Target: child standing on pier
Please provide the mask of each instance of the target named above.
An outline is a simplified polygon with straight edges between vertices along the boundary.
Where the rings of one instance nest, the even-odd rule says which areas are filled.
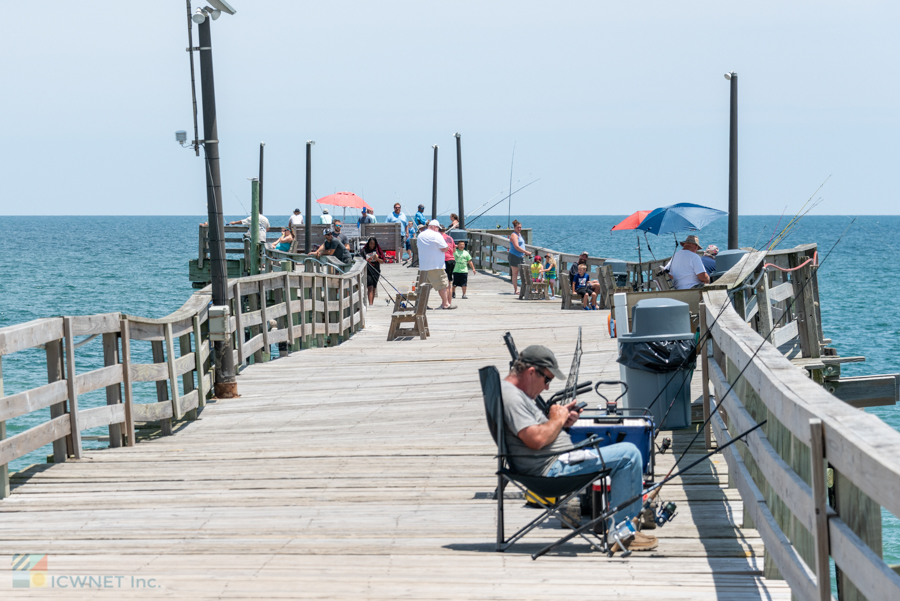
[[[556,296],[557,276],[556,272],[557,268],[557,264],[552,254],[548,253],[545,256],[545,262],[541,274],[547,278],[550,295],[551,300]]]
[[[467,299],[466,295],[468,271],[471,268],[473,274],[476,273],[471,256],[465,249],[466,241],[459,241],[456,245],[456,249],[454,252],[454,263],[452,297],[456,297],[456,291],[457,287],[462,287],[462,299]]]

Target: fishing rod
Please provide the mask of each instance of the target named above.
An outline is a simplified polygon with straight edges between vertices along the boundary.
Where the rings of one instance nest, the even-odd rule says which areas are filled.
[[[512,183],[514,160],[516,143],[514,140],[514,147],[512,153],[511,165],[510,174],[510,183],[509,190],[512,191]],[[508,203],[508,221],[507,228],[511,227],[510,226],[511,208],[511,193],[507,197]]]
[[[753,353],[746,364],[737,375],[723,396],[716,402],[709,415],[700,426],[694,436],[682,452],[669,472],[669,476],[681,460],[685,457],[687,452],[705,429],[724,401],[731,392],[746,370],[752,363],[759,352],[775,331],[775,327],[765,336]],[[636,528],[639,515],[648,509],[659,493],[658,488],[649,494],[637,516],[632,521],[632,525]],[[826,261],[855,221],[855,218],[847,227],[817,267],[817,272]],[[801,295],[806,286],[814,279],[809,277],[801,287],[796,296]],[[786,310],[775,325],[787,316],[791,311]],[[722,308],[727,307],[730,303],[724,303]],[[711,332],[711,326],[706,332]],[[793,303],[790,303],[789,308]]]
[[[483,216],[493,208],[503,202],[504,199],[502,199],[469,221],[467,225],[469,225],[475,221]],[[513,192],[511,193],[513,194],[517,193],[523,189],[526,188],[540,180],[542,178],[538,178],[527,184],[522,186]]]
[[[597,517],[575,529],[564,537],[535,553],[531,557],[535,560],[561,545],[591,529],[601,522],[608,519],[640,499],[657,491],[664,485],[673,479],[681,476],[702,462],[719,453],[767,423],[766,419],[747,430],[726,443],[696,460],[675,474],[670,473],[665,479],[614,507],[608,509]],[[624,542],[634,534],[635,530],[628,527],[632,523],[626,519],[620,525],[615,527],[612,531],[618,545],[623,551],[623,557],[627,557],[631,553],[625,550]],[[627,536],[621,536],[618,532],[621,528]],[[612,556],[613,552],[609,550],[608,555]]]

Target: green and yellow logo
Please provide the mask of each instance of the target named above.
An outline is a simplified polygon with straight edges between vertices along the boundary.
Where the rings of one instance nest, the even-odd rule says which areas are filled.
[[[13,581],[13,588],[43,588],[48,586],[48,579],[47,575],[48,567],[48,555],[44,554],[15,554],[12,559]]]

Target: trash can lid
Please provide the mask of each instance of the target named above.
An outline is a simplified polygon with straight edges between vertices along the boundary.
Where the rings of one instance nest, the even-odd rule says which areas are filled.
[[[627,266],[625,261],[615,260],[606,260],[604,264],[610,266],[613,274],[627,274]]]
[[[736,265],[748,251],[737,249],[732,249],[728,250],[722,251],[716,255],[715,262],[716,265],[715,270],[715,274],[722,274],[726,272]]]
[[[666,298],[641,299],[633,308],[632,317],[633,326],[631,334],[621,334],[620,338],[622,342],[638,342],[664,340],[675,340],[693,337],[690,324],[690,311],[688,303]]]

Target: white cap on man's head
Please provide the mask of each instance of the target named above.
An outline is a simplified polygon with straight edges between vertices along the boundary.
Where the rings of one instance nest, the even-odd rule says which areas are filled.
[[[440,227],[440,223],[438,220],[434,219],[430,221],[429,221],[427,225],[430,226]]]

